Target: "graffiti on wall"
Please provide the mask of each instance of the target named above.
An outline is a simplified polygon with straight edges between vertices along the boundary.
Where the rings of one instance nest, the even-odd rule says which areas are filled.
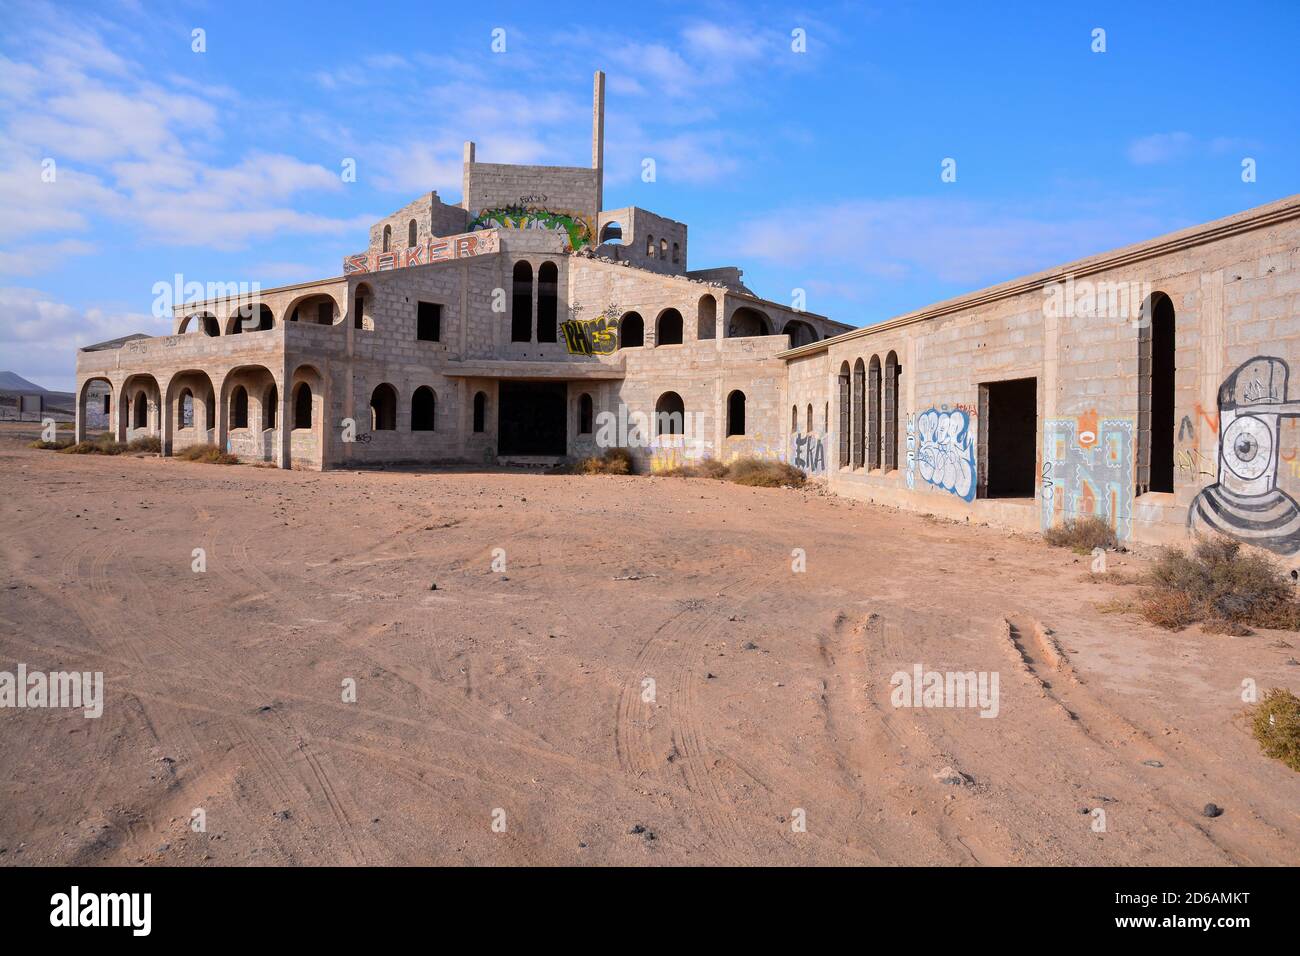
[[[475,218],[469,225],[469,230],[488,229],[497,227],[515,230],[535,230],[564,231],[570,247],[574,251],[594,243],[595,233],[591,217],[578,212],[548,209],[524,200],[545,200],[545,197],[521,197],[521,202],[511,206],[479,210]]]
[[[593,355],[613,354],[618,348],[618,305],[611,303],[598,315],[589,319],[580,318],[581,306],[572,306],[569,311],[573,317],[560,324],[567,350],[570,354]]]
[[[1044,423],[1044,441],[1042,466],[1041,527],[1045,530],[1059,521],[1092,515],[1107,520],[1121,540],[1132,536],[1133,504],[1135,491],[1134,424],[1131,419],[1100,418],[1094,409],[1073,418],[1048,419]]]
[[[495,253],[499,251],[499,235],[495,230],[489,230],[446,237],[428,239],[424,243],[401,250],[385,252],[369,252],[345,256],[343,262],[344,274],[348,275],[389,270]]]
[[[824,474],[826,470],[825,457],[825,442],[823,434],[815,432],[811,433],[795,432],[791,438],[790,464],[801,469],[810,475]]]
[[[945,410],[930,408],[913,418],[909,416],[907,422],[907,480],[909,488],[915,487],[914,472],[919,472],[924,481],[970,502],[976,493],[975,436],[972,431],[969,413],[963,409]]]
[[[1221,384],[1218,395],[1219,428],[1216,481],[1199,491],[1188,512],[1188,528],[1193,531],[1216,531],[1285,556],[1300,553],[1300,507],[1291,496],[1277,487],[1281,419],[1300,417],[1300,402],[1288,400],[1289,365],[1279,357],[1258,356],[1242,364]]]
[[[688,465],[700,461],[708,456],[708,445],[701,439],[680,435],[656,435],[651,441],[649,447],[649,465],[652,473],[659,473]]]

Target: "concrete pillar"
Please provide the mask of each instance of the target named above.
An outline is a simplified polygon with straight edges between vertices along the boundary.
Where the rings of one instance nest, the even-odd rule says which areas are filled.
[[[127,419],[129,411],[126,393],[120,382],[114,389],[114,398],[113,415],[110,424],[113,440],[119,443],[125,442]]]
[[[604,140],[605,88],[605,75],[601,70],[594,73],[593,97],[592,167],[596,172],[596,210],[597,215],[603,208],[603,162]]]
[[[223,379],[223,387],[215,393],[216,397],[216,422],[214,443],[219,450],[223,452],[228,451],[229,434],[229,403],[230,397],[225,389]]]
[[[472,417],[473,413],[470,384],[466,378],[457,378],[455,382],[456,398],[458,405],[457,449],[459,459],[466,459],[468,435],[472,429],[473,423]]]
[[[74,441],[79,442],[84,441],[86,436],[85,405],[86,398],[85,393],[87,386],[85,382],[78,381],[76,386],[75,399],[75,410]]]
[[[159,425],[160,453],[164,458],[172,455],[172,447],[175,415],[169,395],[170,383],[160,384],[159,401]]]
[[[291,433],[293,424],[291,416],[291,398],[288,388],[282,388],[278,387],[278,395],[277,428],[275,438],[274,461],[277,466],[283,469],[291,468]]]

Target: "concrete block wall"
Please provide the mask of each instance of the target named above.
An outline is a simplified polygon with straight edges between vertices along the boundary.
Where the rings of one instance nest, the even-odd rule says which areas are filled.
[[[598,171],[590,168],[499,164],[472,162],[465,165],[465,193],[464,204],[472,219],[484,210],[522,206],[578,215],[585,218],[591,226],[593,245],[596,239],[595,231],[600,187]]]
[[[1293,369],[1300,358],[1300,201],[1293,199],[976,293],[828,345],[825,387],[832,405],[831,488],[839,493],[966,519],[1037,531],[1067,517],[1096,513],[1112,522],[1125,540],[1141,543],[1182,543],[1187,540],[1189,507],[1220,475],[1218,389],[1237,367],[1259,355],[1275,357]],[[978,431],[980,383],[1032,377],[1037,381],[1036,488],[1034,499],[965,499],[940,483],[928,482],[907,456],[909,430],[919,455],[925,443],[923,414],[965,414],[972,432]],[[1136,436],[1139,411],[1138,315],[1055,314],[1044,288],[1070,277],[1092,283],[1167,295],[1175,313],[1174,370],[1175,491],[1136,493]],[[838,420],[836,378],[842,365],[886,354],[895,350],[903,369],[900,381],[900,468],[887,472],[842,466],[837,459]],[[1300,496],[1300,421],[1284,414],[1276,426],[1277,489],[1293,498]],[[1287,400],[1295,401],[1300,389],[1288,382]]]
[[[468,217],[466,211],[460,205],[449,205],[442,202],[437,193],[433,191],[418,198],[370,227],[369,234],[369,251],[373,253],[383,251],[383,235],[385,227],[391,228],[391,250],[399,250],[422,244],[429,239],[465,233]],[[412,221],[416,223],[416,240],[414,244],[409,242],[409,228]]]
[[[812,477],[825,478],[834,463],[834,450],[830,445],[830,416],[833,412],[832,392],[828,391],[830,382],[827,353],[823,351],[787,362],[785,378],[786,430],[785,460],[799,467]]]
[[[621,261],[627,261],[640,268],[663,274],[684,275],[687,270],[687,225],[637,207],[625,207],[616,210],[602,211],[599,216],[598,237],[607,223],[616,222],[621,226],[622,239],[620,244],[602,244],[598,250],[601,255]]]

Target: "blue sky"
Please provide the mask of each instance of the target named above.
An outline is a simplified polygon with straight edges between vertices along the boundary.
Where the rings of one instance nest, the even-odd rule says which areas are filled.
[[[1300,111],[1295,107],[1300,10],[1298,3],[1016,4],[758,5],[751,3],[371,5],[315,3],[0,3],[0,365],[50,388],[71,389],[75,346],[135,331],[168,332],[150,313],[154,283],[173,279],[276,285],[339,274],[341,255],[365,248],[367,224],[428,188],[459,201],[461,143],[474,139],[482,162],[589,163],[591,71],[608,72],[606,208],[634,204],[689,223],[691,268],[736,264],[757,293],[781,302],[805,288],[808,308],[854,325],[870,324],[958,293],[1300,192]],[[644,157],[656,159],[657,181],[639,179]],[[342,182],[341,162],[356,159],[357,182]],[[957,181],[940,180],[943,159],[956,159]],[[1241,161],[1256,160],[1257,181],[1242,182]],[[490,50],[495,28],[505,29],[506,52]],[[1105,29],[1105,53],[1091,52],[1095,28]],[[206,52],[192,52],[195,28],[206,31]],[[42,182],[42,161],[53,158],[56,181]],[[806,34],[806,53],[790,49],[795,29]]]

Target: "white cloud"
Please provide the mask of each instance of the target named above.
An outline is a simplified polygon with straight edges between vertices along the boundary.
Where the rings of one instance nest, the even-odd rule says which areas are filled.
[[[157,335],[170,333],[170,319],[158,319],[150,314],[94,308],[83,310],[67,304],[39,290],[22,287],[0,287],[0,352],[12,366],[8,369],[49,389],[71,391],[74,385],[73,355],[78,347],[138,332]]]
[[[807,269],[815,274],[847,269],[871,283],[882,284],[917,280],[938,281],[973,287],[1004,281],[1166,231],[1171,225],[1152,216],[1141,203],[1124,201],[1059,208],[1044,202],[1031,209],[1017,209],[1000,202],[908,197],[882,200],[858,200],[814,208],[778,210],[764,217],[739,224],[736,233],[736,254]]]
[[[232,249],[262,238],[283,235],[340,235],[357,227],[357,220],[298,212],[289,201],[342,190],[340,172],[281,153],[249,151],[228,165],[210,160],[225,133],[221,120],[234,94],[227,86],[208,91],[184,80],[163,85],[150,78],[145,68],[124,58],[88,28],[74,27],[62,35],[37,26],[19,45],[27,54],[21,61],[0,58],[0,154],[6,158],[0,180],[0,272],[29,274],[56,260],[33,254],[33,249],[50,246],[66,256],[89,248],[72,240],[96,227],[96,218],[136,232],[151,240]],[[54,183],[41,181],[41,162],[48,157],[58,164]]]
[[[1190,151],[1194,141],[1190,133],[1179,132],[1157,133],[1142,137],[1131,142],[1127,149],[1128,158],[1136,165],[1150,165],[1168,162],[1186,155]]]

